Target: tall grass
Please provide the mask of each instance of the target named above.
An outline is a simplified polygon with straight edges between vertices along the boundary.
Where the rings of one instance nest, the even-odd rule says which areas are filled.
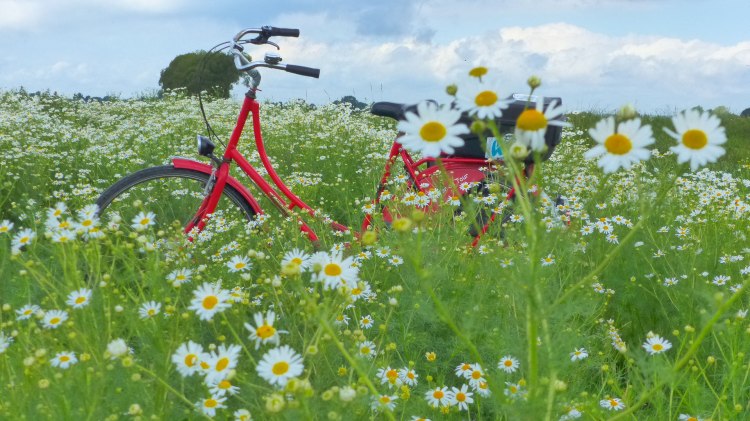
[[[110,227],[102,220],[103,238],[54,242],[47,211],[62,201],[67,208],[58,221],[71,220],[117,178],[142,167],[167,163],[172,155],[194,156],[194,135],[203,130],[194,99],[173,95],[158,101],[78,102],[51,96],[31,97],[5,91],[2,95],[0,129],[0,219],[14,224],[0,239],[0,419],[117,419],[132,416],[159,419],[200,419],[211,393],[201,374],[184,377],[171,357],[190,340],[209,353],[234,344],[241,349],[229,379],[240,391],[222,402],[215,418],[226,419],[245,408],[257,419],[410,419],[414,416],[436,419],[570,419],[580,412],[583,419],[678,419],[681,415],[718,420],[748,418],[748,307],[750,168],[750,119],[722,116],[729,139],[726,156],[707,169],[689,174],[667,150],[671,143],[660,127],[670,126],[669,117],[645,116],[657,136],[655,156],[632,170],[607,176],[581,155],[592,145],[585,131],[603,116],[592,113],[569,115],[572,124],[552,158],[541,166],[535,188],[568,198],[564,215],[544,200],[524,193],[518,204],[507,204],[516,218],[493,227],[477,248],[469,248],[472,198],[463,201],[464,217],[448,204],[426,214],[393,199],[391,204],[410,226],[388,230],[376,215],[376,239],[333,234],[323,221],[311,222],[322,236],[321,249],[342,248],[342,257],[355,257],[361,289],[371,288],[368,298],[323,288],[314,271],[281,265],[284,255],[295,248],[314,253],[293,217],[285,219],[269,211],[269,219],[253,227],[230,223],[229,231],[209,226],[210,240],[185,244],[178,229],[163,221],[143,232],[132,232],[129,221]],[[263,105],[264,136],[275,165],[296,193],[334,219],[356,228],[364,216],[362,207],[373,199],[395,124],[343,106],[314,107],[294,102]],[[255,345],[245,324],[273,309],[281,342],[303,356],[304,373],[281,389],[269,383],[256,370],[272,344]],[[473,401],[464,411],[456,405],[432,408],[425,397],[436,388],[469,385],[455,370],[464,363],[479,364],[487,387],[469,388]],[[202,321],[190,306],[200,284],[217,282],[234,297],[230,308]],[[206,105],[214,128],[226,139],[239,109],[233,101],[215,100]],[[651,355],[641,346],[655,333],[673,345],[663,353]],[[37,236],[17,253],[11,251],[12,237],[29,227]],[[56,328],[45,328],[44,314],[64,309],[70,318]],[[83,288],[92,290],[88,304],[79,309],[67,303],[70,294]],[[415,372],[417,382],[388,381],[388,368]],[[64,369],[51,364],[60,352],[74,352],[78,362]],[[247,256],[252,268],[234,272],[226,264],[235,256]],[[397,199],[410,191],[395,175],[388,188]],[[176,288],[169,278],[179,269],[191,269],[189,280]],[[143,318],[138,310],[151,300],[161,305],[156,315]],[[597,228],[585,230],[606,217],[617,242]],[[40,307],[27,320],[17,312],[28,304]],[[120,337],[130,348],[122,354],[109,344]],[[505,356],[518,360],[518,368],[498,365]],[[249,129],[241,150],[252,157]],[[615,397],[624,404],[618,411],[605,408]],[[362,343],[374,347],[372,358],[362,355]],[[387,410],[379,396],[389,396],[396,406]],[[573,361],[574,352],[584,350],[589,357]],[[361,327],[363,317],[375,322]]]

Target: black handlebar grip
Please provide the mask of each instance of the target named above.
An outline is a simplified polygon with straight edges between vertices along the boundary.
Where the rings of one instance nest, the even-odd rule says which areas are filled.
[[[285,68],[286,71],[292,73],[296,74],[315,78],[319,78],[320,73],[320,69],[313,68],[302,66],[287,64]]]
[[[286,28],[268,27],[268,36],[272,36],[295,37],[299,37],[300,33],[299,29]]]

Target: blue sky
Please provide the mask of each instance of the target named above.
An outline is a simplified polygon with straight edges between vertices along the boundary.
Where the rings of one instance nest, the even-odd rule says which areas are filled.
[[[297,27],[302,31],[301,39],[279,39],[284,62],[321,68],[321,79],[315,80],[281,72],[265,71],[262,89],[266,98],[278,100],[301,97],[313,102],[325,102],[352,94],[363,100],[415,102],[425,98],[448,100],[442,92],[447,84],[462,81],[468,69],[478,64],[490,67],[496,83],[509,93],[527,91],[524,82],[532,73],[543,78],[542,95],[561,96],[568,110],[611,110],[630,102],[645,112],[670,112],[699,104],[709,109],[723,104],[736,113],[750,106],[750,0],[429,0],[393,0],[367,1],[325,0],[255,1],[139,0],[0,0],[0,88],[13,89],[22,86],[31,91],[48,89],[70,95],[77,92],[92,95],[118,94],[125,97],[158,89],[159,72],[178,54],[212,47],[243,28],[267,25]]]

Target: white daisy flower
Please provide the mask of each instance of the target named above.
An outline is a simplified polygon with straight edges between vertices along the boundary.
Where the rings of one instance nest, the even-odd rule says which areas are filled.
[[[437,387],[425,393],[425,398],[429,404],[431,406],[436,408],[440,406],[444,407],[449,406],[452,399],[451,393],[446,386],[441,387]]]
[[[242,348],[238,345],[220,345],[215,352],[211,352],[204,362],[207,368],[203,369],[203,372],[206,376],[206,382],[209,383],[218,382],[224,379],[228,376],[230,371],[236,367]]]
[[[584,348],[575,348],[573,352],[570,353],[571,362],[572,361],[577,361],[582,360],[588,357],[588,353],[586,349]]]
[[[167,280],[175,287],[179,286],[190,281],[192,276],[192,270],[187,268],[181,268],[173,271],[167,276]]]
[[[282,259],[281,264],[282,268],[286,266],[291,263],[298,265],[303,271],[309,268],[310,264],[310,255],[304,251],[296,248],[292,250],[287,252],[286,252]]]
[[[249,269],[252,267],[249,260],[248,256],[233,256],[226,264],[230,271],[231,272],[241,272]]]
[[[442,153],[450,154],[454,152],[454,148],[463,146],[465,141],[458,136],[470,132],[464,124],[456,124],[461,116],[461,112],[447,107],[440,107],[430,102],[423,102],[417,105],[417,115],[411,112],[405,113],[406,120],[398,122],[397,129],[405,134],[397,140],[410,152],[419,152],[426,157],[437,157]]]
[[[188,309],[195,311],[201,320],[211,320],[216,313],[223,311],[231,306],[230,300],[231,296],[229,291],[222,289],[219,283],[208,283],[204,283],[193,292],[194,296]]]
[[[393,410],[395,407],[395,402],[399,397],[396,395],[391,395],[384,394],[372,397],[372,401],[371,408],[376,411],[383,410]]]
[[[153,212],[139,212],[131,221],[131,227],[138,231],[142,231],[154,225],[156,216]]]
[[[13,223],[8,220],[3,220],[0,224],[0,234],[2,234],[7,233],[11,231],[14,225]]]
[[[367,340],[369,341],[364,341],[359,343],[357,348],[358,350],[358,355],[370,359],[374,358],[377,353],[376,346],[374,342]]]
[[[480,79],[471,77],[467,79],[466,83],[462,84],[459,88],[456,95],[456,105],[462,111],[466,112],[470,115],[475,116],[479,119],[495,119],[502,116],[502,110],[508,108],[509,101],[501,99],[496,84],[488,81],[481,81]]]
[[[78,360],[74,352],[61,352],[56,354],[56,356],[50,360],[50,364],[54,367],[57,367],[63,369],[68,369],[71,365],[76,364]]]
[[[268,351],[257,364],[256,369],[260,377],[261,377],[273,385],[278,385],[281,389],[285,386],[289,379],[299,376],[304,371],[303,358],[288,346],[286,345]]]
[[[83,308],[89,304],[92,292],[90,289],[84,288],[79,289],[79,290],[71,292],[67,297],[66,304],[76,309]]]
[[[153,317],[159,314],[161,310],[162,304],[155,301],[150,301],[141,305],[139,309],[139,315],[141,319],[148,319]]]
[[[49,329],[55,329],[59,327],[64,322],[68,319],[68,313],[63,310],[51,310],[46,312],[43,318],[43,327]]]
[[[605,173],[612,173],[620,168],[629,169],[635,163],[649,159],[651,152],[644,147],[655,143],[650,125],[641,126],[641,121],[637,118],[622,122],[616,127],[614,117],[608,117],[598,122],[595,127],[589,130],[589,134],[598,144],[583,155],[587,159],[599,158],[598,164]]]
[[[255,349],[259,348],[261,344],[272,343],[278,346],[280,338],[279,333],[287,333],[284,331],[278,331],[273,325],[276,319],[276,313],[272,310],[268,310],[265,315],[261,312],[255,313],[254,317],[255,325],[245,323],[244,326],[250,333],[249,339],[255,341]]]
[[[26,320],[31,318],[35,314],[42,310],[38,305],[27,304],[20,308],[15,311],[17,315],[16,320]]]
[[[610,398],[601,400],[600,401],[600,407],[610,410],[621,410],[625,408],[625,405],[620,398]]]
[[[548,126],[566,127],[570,127],[571,124],[558,119],[563,113],[562,108],[556,99],[551,101],[546,110],[544,110],[544,98],[540,96],[534,107],[525,109],[519,116],[516,122],[515,135],[516,139],[526,145],[533,151],[544,151],[546,147],[545,137]]]
[[[3,354],[14,340],[12,336],[8,336],[3,332],[0,331],[0,354]]]
[[[692,172],[709,163],[713,163],[726,152],[721,145],[725,143],[727,139],[724,129],[721,125],[721,120],[707,112],[704,113],[695,109],[691,109],[676,115],[672,119],[676,132],[664,127],[664,131],[679,143],[669,149],[676,154],[678,163],[690,162]]]
[[[663,338],[658,335],[650,335],[642,346],[651,355],[652,355],[664,352],[670,349],[672,345],[669,341]]]
[[[191,341],[186,342],[188,343],[183,343],[175,352],[172,356],[171,360],[176,365],[177,369],[183,377],[190,376],[197,372],[201,371],[201,363],[209,358],[209,355],[205,353],[201,345]]]
[[[463,384],[460,389],[456,387],[452,387],[451,394],[452,398],[451,402],[451,406],[458,406],[459,411],[468,410],[468,405],[474,402],[472,397],[473,393],[468,391],[468,385]]]
[[[389,388],[399,387],[403,384],[403,380],[400,378],[398,370],[389,366],[387,367],[378,369],[376,375],[380,380],[382,384],[388,384]]]
[[[208,417],[212,418],[216,416],[216,410],[222,408],[227,408],[224,404],[226,397],[211,396],[211,397],[196,402],[196,408]]]
[[[511,356],[503,356],[498,364],[498,368],[508,373],[512,373],[516,371],[519,367],[519,363],[517,359]]]
[[[324,252],[315,253],[311,260],[312,267],[320,267],[319,271],[313,275],[312,282],[322,282],[325,289],[337,289],[341,287],[346,287],[350,289],[357,287],[359,269],[353,266],[353,257],[343,258],[341,251],[334,251],[329,254]]]

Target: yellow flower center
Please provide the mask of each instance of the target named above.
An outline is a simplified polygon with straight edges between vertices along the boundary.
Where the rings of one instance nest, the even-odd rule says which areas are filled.
[[[604,143],[605,148],[610,154],[619,155],[623,155],[628,153],[632,148],[632,142],[628,137],[618,133],[615,133],[607,138]]]
[[[435,121],[430,121],[423,125],[420,131],[420,136],[424,141],[431,142],[436,142],[441,140],[445,137],[447,133],[447,129],[442,123]]]
[[[386,377],[392,382],[396,380],[398,377],[398,373],[397,371],[392,369],[393,370],[389,370],[386,374]]]
[[[337,276],[341,275],[342,271],[342,269],[338,264],[332,263],[330,263],[326,265],[324,269],[324,273],[328,276]]]
[[[365,355],[370,354],[371,351],[369,347],[365,346],[364,346],[360,349],[360,353]]]
[[[25,244],[30,241],[30,237],[26,236],[19,238],[19,243],[24,244]]]
[[[388,404],[391,400],[389,396],[385,395],[384,395],[380,397],[379,400],[381,404]]]
[[[210,365],[204,361],[201,361],[200,365],[202,369],[206,370],[210,368]]]
[[[433,394],[433,397],[436,399],[441,399],[444,397],[444,393],[440,390],[436,390]]]
[[[148,225],[150,223],[150,219],[148,218],[143,218],[140,222],[141,225]]]
[[[54,317],[48,322],[52,325],[56,325],[57,324],[61,321],[59,317]]]
[[[69,357],[65,355],[64,355],[59,358],[60,362],[66,362],[70,360],[70,357]]]
[[[487,68],[482,66],[477,66],[479,67],[472,68],[469,72],[469,76],[480,78],[488,73],[488,69]]]
[[[357,296],[355,295],[359,295],[363,292],[362,291],[359,287],[352,289],[351,294]]]
[[[657,352],[663,350],[663,345],[657,343],[652,346],[652,349]]]
[[[708,138],[705,132],[701,130],[697,129],[692,129],[685,132],[682,137],[682,143],[688,148],[696,150],[699,150],[704,148],[708,142]]]
[[[535,109],[527,109],[519,115],[516,125],[518,129],[526,131],[536,131],[547,127],[547,120],[543,113]]]
[[[156,314],[156,313],[155,309],[151,308],[152,309],[148,309],[147,314],[150,316],[152,316]]]
[[[227,368],[230,362],[229,358],[225,357],[219,360],[216,365],[216,371],[222,371]]]
[[[281,361],[276,363],[272,366],[272,370],[273,374],[279,376],[285,374],[289,369],[289,365],[286,361]]]
[[[477,379],[481,378],[482,374],[480,371],[475,370],[475,371],[472,372],[471,376],[473,379]]]
[[[67,221],[63,221],[59,224],[59,228],[68,228],[70,225],[71,224]]]
[[[457,401],[462,402],[466,400],[466,395],[464,394],[465,393],[460,392],[456,393],[456,397],[455,395]]]
[[[226,380],[222,380],[217,386],[220,390],[221,389],[225,390],[230,388],[231,387],[231,383],[230,382]]]
[[[77,298],[76,297],[75,303],[77,304],[81,304],[85,302],[87,297],[81,296]]]
[[[267,339],[271,337],[275,334],[275,328],[269,325],[264,324],[256,329],[256,334],[259,338],[263,339]]]
[[[235,269],[242,269],[247,265],[243,262],[237,262],[235,265]]]
[[[191,367],[194,366],[197,360],[197,355],[193,354],[187,354],[184,359],[184,363],[187,367]]]
[[[208,408],[213,408],[217,406],[218,404],[218,402],[214,399],[210,398],[205,401],[204,406]]]
[[[511,367],[513,365],[513,361],[511,360],[505,360],[503,363],[505,367]]]
[[[486,107],[494,105],[498,101],[498,96],[495,92],[491,91],[483,91],[476,95],[475,100],[475,105],[482,107]]]
[[[81,224],[82,226],[87,227],[91,225],[92,225],[93,222],[92,221],[87,219],[88,220],[84,220]]]
[[[609,402],[609,404],[613,407],[617,407],[619,405],[618,401],[614,399],[610,399]]]
[[[205,297],[202,304],[205,309],[210,310],[214,308],[218,303],[218,299],[217,297],[212,295],[213,296],[209,296]]]
[[[297,257],[296,257],[292,259],[291,262],[297,264],[297,265],[301,265],[303,263],[301,258]]]

